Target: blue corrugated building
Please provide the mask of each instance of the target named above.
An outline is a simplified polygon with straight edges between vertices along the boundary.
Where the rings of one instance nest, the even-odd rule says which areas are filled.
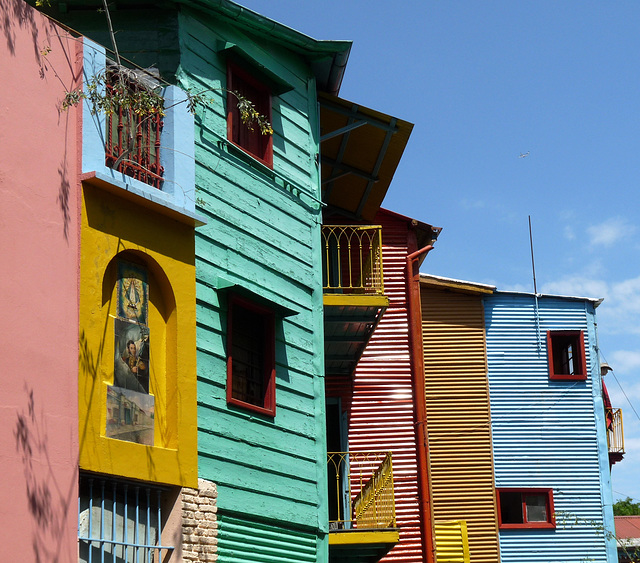
[[[602,393],[601,368],[598,355],[595,311],[599,300],[497,291],[484,296],[487,361],[500,550],[502,563],[526,563],[617,562],[614,528],[607,431],[608,421]]]
[[[465,553],[464,561],[515,563],[617,562],[610,467],[624,456],[621,411],[611,407],[601,376],[610,368],[599,360],[595,311],[600,302],[594,299],[499,291],[493,286],[421,274],[421,300],[430,467],[430,484],[438,558],[452,548],[448,531],[453,524],[463,524],[458,553]]]

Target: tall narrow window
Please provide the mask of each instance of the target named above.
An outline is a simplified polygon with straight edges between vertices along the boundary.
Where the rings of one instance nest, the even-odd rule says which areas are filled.
[[[128,104],[117,104],[114,112],[107,115],[107,136],[105,144],[105,162],[107,166],[159,189],[162,187],[164,169],[160,163],[160,139],[163,123],[160,111],[149,113],[140,113]],[[143,99],[145,93],[152,91],[141,82],[126,75],[122,70],[109,70],[107,74],[107,92],[114,100],[123,96],[135,99],[137,95]]]
[[[227,399],[228,403],[244,407],[271,416],[275,416],[275,317],[273,311],[237,296],[231,295],[229,301],[228,325],[227,384]]]
[[[552,489],[497,489],[499,524],[499,528],[555,528],[555,522]]]
[[[227,135],[229,140],[249,154],[269,167],[273,167],[273,152],[272,135],[264,135],[257,123],[243,123],[236,93],[250,101],[257,112],[271,122],[271,98],[270,89],[248,73],[233,63],[229,62],[228,66],[227,87],[228,91],[227,102]]]
[[[552,379],[569,380],[583,380],[587,379],[584,339],[582,331],[547,331],[547,339],[549,370],[549,377]]]

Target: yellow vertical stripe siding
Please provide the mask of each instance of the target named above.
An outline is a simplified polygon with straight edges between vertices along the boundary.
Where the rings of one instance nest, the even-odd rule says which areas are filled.
[[[429,438],[432,497],[435,522],[456,521],[465,520],[468,531],[468,546],[471,560],[475,563],[496,563],[499,559],[499,550],[490,422],[490,408],[487,377],[483,304],[480,296],[436,289],[423,285],[421,289],[423,342],[425,368],[426,404]]]

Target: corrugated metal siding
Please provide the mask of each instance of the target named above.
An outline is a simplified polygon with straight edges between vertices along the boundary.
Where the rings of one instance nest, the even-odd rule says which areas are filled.
[[[219,513],[218,520],[218,531],[217,546],[219,563],[317,563],[317,536],[290,529],[269,525],[256,521],[247,520]]]
[[[467,524],[465,520],[457,520],[459,521],[434,523],[434,531],[436,539],[437,563],[471,563],[468,538]]]
[[[393,465],[396,500],[397,524],[400,529],[400,541],[382,561],[393,561],[405,563],[422,562],[417,475],[416,449],[412,395],[411,370],[409,354],[405,282],[405,271],[408,231],[405,223],[381,211],[374,221],[383,226],[383,260],[385,293],[390,298],[390,305],[381,320],[368,345],[356,370],[349,433],[349,446],[352,451],[390,450],[393,454]]]
[[[434,521],[463,520],[467,522],[469,549],[473,563],[494,563],[499,561],[499,551],[490,423],[490,408],[486,367],[484,327],[484,314],[481,297],[431,288],[423,285],[421,289],[423,346],[425,367],[426,405]]]
[[[594,347],[594,318],[591,305],[586,302],[543,297],[539,299],[539,315],[540,331],[536,329],[534,296],[498,293],[485,298],[486,329],[496,483],[496,487],[552,487],[557,523],[556,530],[504,530],[500,532],[502,563],[607,562],[605,540],[602,533],[603,515],[592,385],[598,364]],[[549,381],[545,338],[547,330],[584,330],[587,364],[590,373],[587,381]]]

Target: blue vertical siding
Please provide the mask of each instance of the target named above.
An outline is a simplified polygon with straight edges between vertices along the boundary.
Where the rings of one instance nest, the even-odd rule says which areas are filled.
[[[496,487],[552,488],[556,517],[556,530],[500,530],[501,559],[503,563],[565,563],[590,561],[599,562],[615,561],[615,545],[608,537],[606,530],[613,527],[610,517],[610,483],[600,390],[600,378],[595,337],[595,315],[592,301],[566,298],[539,297],[537,314],[533,295],[498,292],[485,298],[485,316]],[[553,381],[549,379],[546,338],[546,330],[583,330],[588,376],[586,381]]]

